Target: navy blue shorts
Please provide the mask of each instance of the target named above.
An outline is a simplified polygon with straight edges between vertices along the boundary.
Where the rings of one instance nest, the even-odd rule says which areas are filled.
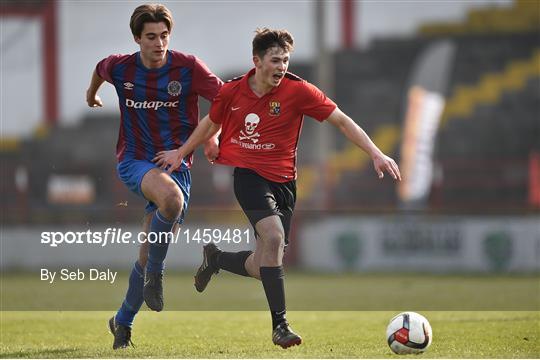
[[[117,168],[118,175],[122,182],[133,192],[147,200],[147,204],[145,208],[145,213],[149,213],[154,211],[157,209],[157,205],[145,198],[144,194],[142,193],[141,186],[142,180],[145,174],[152,169],[160,167],[147,160],[128,159],[118,163]],[[180,217],[177,223],[182,224],[188,207],[190,194],[191,182],[191,176],[189,170],[180,171],[175,171],[170,175],[182,192],[184,199],[183,209]]]

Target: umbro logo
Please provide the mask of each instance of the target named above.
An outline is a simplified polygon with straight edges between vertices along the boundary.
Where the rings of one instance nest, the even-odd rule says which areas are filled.
[[[130,82],[126,82],[122,85],[124,85],[124,89],[127,90],[132,90],[134,88],[134,84]]]

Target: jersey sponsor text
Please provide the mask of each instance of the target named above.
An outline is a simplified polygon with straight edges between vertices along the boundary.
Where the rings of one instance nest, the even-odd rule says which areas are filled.
[[[125,105],[130,108],[141,109],[153,109],[157,111],[160,107],[170,108],[177,107],[178,107],[179,101],[170,101],[166,102],[160,101],[149,101],[137,102],[131,99],[126,99],[126,103]]]

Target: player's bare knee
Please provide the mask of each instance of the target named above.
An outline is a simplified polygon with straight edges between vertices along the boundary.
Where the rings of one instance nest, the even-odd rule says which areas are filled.
[[[173,190],[172,189],[168,191],[164,194],[163,199],[159,208],[160,213],[169,219],[169,220],[176,219],[181,215],[184,200],[181,191],[177,188]]]
[[[272,232],[268,233],[261,237],[261,241],[265,242],[264,243],[265,252],[270,253],[277,253],[284,250],[283,249],[285,244],[284,243],[284,234],[278,231],[274,231],[276,232]]]

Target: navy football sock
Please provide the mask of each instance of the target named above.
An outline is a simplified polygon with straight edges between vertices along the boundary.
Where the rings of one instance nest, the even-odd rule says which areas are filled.
[[[245,267],[245,263],[247,259],[253,252],[251,251],[243,251],[239,252],[220,252],[216,254],[215,259],[215,265],[219,268],[239,275],[246,276],[250,276]]]
[[[273,329],[279,324],[285,321],[286,311],[285,304],[284,275],[283,266],[276,267],[260,267],[260,274],[272,317],[272,327]]]
[[[167,220],[157,209],[152,219],[149,232],[154,233],[151,237],[157,241],[149,244],[148,260],[146,268],[147,272],[162,272],[164,267],[164,262],[169,245],[169,237],[165,237],[163,233],[166,233],[171,231],[176,220]]]
[[[116,322],[125,326],[131,327],[135,316],[138,312],[143,302],[144,271],[140,264],[136,261],[129,278],[128,289],[124,300],[116,315]]]

